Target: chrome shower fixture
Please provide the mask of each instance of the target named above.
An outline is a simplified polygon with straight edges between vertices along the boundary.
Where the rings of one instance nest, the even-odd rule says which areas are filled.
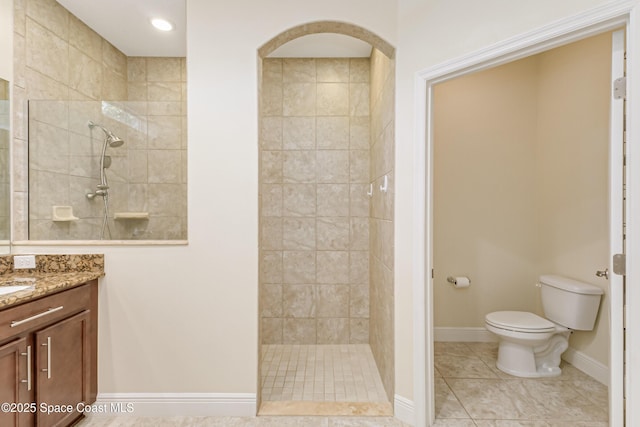
[[[97,124],[92,121],[88,121],[88,125],[91,130],[95,127],[99,127],[106,135],[105,143],[112,147],[118,147],[124,144],[124,140],[112,133],[112,132],[101,125]]]

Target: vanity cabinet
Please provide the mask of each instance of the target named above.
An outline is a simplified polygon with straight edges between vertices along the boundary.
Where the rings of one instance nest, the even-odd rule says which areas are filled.
[[[47,426],[68,426],[75,422],[82,414],[78,411],[79,403],[89,404],[95,402],[97,386],[97,280],[83,285],[0,311],[0,403],[16,403],[11,412],[0,411],[0,426]]]

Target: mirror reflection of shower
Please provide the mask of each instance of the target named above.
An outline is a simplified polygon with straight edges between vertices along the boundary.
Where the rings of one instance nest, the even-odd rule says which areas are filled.
[[[86,196],[89,200],[93,200],[97,195],[103,198],[104,207],[103,214],[103,221],[101,230],[100,239],[105,239],[105,229],[108,234],[108,238],[111,239],[111,233],[108,222],[109,216],[109,187],[106,173],[106,169],[110,167],[111,163],[111,157],[106,155],[107,146],[115,148],[124,145],[124,140],[117,136],[112,132],[103,126],[99,124],[89,121],[88,126],[92,131],[96,126],[104,132],[105,136],[100,158],[100,182],[96,187],[96,191],[87,193]]]

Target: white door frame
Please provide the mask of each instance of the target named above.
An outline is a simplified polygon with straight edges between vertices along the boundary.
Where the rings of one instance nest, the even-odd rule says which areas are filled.
[[[640,219],[640,168],[634,165],[640,165],[640,0],[620,0],[590,10],[496,44],[470,54],[418,72],[415,79],[414,154],[414,217],[415,239],[413,243],[414,283],[414,390],[415,426],[429,426],[435,418],[434,401],[433,344],[433,282],[431,275],[433,264],[433,167],[432,90],[434,85],[456,77],[509,62],[596,34],[625,26],[627,35],[627,154],[626,251],[627,255],[626,282],[627,321],[626,326],[626,345],[628,349],[639,349],[634,352],[626,351],[626,426],[640,425]]]

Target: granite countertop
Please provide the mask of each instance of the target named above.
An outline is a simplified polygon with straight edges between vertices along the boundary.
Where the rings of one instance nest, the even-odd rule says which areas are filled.
[[[87,282],[104,276],[104,255],[93,255],[36,255],[36,269],[28,269],[17,272],[13,271],[13,259],[9,257],[0,257],[0,288],[8,286],[27,285],[26,289],[6,294],[0,294],[0,310],[48,295],[81,285]]]

